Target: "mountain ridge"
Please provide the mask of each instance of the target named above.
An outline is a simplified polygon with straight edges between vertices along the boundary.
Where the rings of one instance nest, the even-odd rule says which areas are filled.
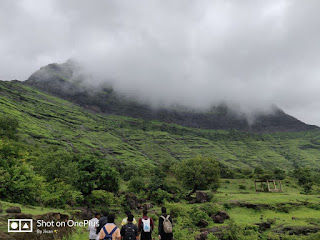
[[[85,108],[95,112],[140,118],[147,120],[157,120],[169,123],[174,123],[184,126],[204,129],[229,130],[233,129],[252,132],[290,132],[311,130],[319,127],[306,124],[292,116],[289,115],[275,106],[272,114],[261,113],[256,115],[253,124],[249,123],[245,116],[240,115],[231,110],[227,105],[221,105],[212,107],[210,112],[196,112],[189,110],[174,109],[166,108],[155,108],[126,97],[118,93],[109,86],[89,87],[85,83],[86,76],[80,75],[75,76],[78,69],[78,65],[70,60],[62,64],[50,64],[33,73],[24,83],[50,93],[67,100],[75,103]]]

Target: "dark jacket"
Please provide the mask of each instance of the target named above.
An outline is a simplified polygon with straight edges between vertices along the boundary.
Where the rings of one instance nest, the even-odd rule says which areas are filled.
[[[107,216],[104,216],[99,219],[99,224],[96,231],[96,234],[99,234],[104,225],[107,224],[108,220]]]
[[[159,221],[158,232],[161,237],[161,240],[172,240],[173,238],[173,233],[165,233],[163,228],[163,224],[164,220],[161,216],[159,219]],[[169,222],[170,220],[171,224],[173,224],[171,216],[169,218]],[[166,218],[167,216],[167,214],[163,214],[162,216]]]

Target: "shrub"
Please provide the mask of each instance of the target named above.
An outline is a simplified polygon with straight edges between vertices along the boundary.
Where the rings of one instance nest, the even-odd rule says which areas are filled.
[[[128,190],[132,192],[137,193],[141,191],[145,191],[146,189],[144,182],[144,179],[140,177],[140,178],[138,177],[134,177],[136,178],[131,179],[128,186]]]
[[[13,139],[16,139],[16,135],[18,126],[18,120],[15,118],[8,116],[1,116],[0,119],[0,137],[5,137]]]
[[[207,240],[218,240],[218,238],[214,235],[211,233],[209,233],[207,237]]]
[[[109,206],[115,202],[114,195],[111,193],[104,190],[93,190],[89,196],[88,195],[87,200],[89,204],[89,205],[94,206],[100,205]]]
[[[220,205],[213,203],[205,203],[199,208],[204,212],[209,216],[210,216],[217,213],[220,210],[222,210],[220,206]]]
[[[171,195],[167,192],[161,189],[156,190],[158,191],[153,191],[150,196],[151,200],[157,202],[155,203],[160,204],[169,199],[170,199]]]
[[[207,213],[203,211],[196,207],[193,207],[191,211],[190,216],[195,226],[196,225],[201,221],[199,220],[203,220],[202,219],[209,221],[210,219]]]

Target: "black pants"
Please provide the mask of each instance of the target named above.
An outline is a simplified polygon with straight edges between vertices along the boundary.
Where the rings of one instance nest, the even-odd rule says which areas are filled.
[[[146,233],[142,232],[141,235],[141,236],[140,240],[152,240],[152,233],[150,232],[151,233]]]
[[[161,236],[161,240],[172,240],[173,238],[173,233],[166,233],[159,235]]]

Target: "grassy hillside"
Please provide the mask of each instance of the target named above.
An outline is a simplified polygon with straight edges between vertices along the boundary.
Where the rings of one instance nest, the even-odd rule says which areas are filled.
[[[297,165],[320,169],[320,132],[317,130],[305,132],[265,134],[253,134],[235,131],[204,130],[184,127],[177,125],[126,117],[91,113],[67,101],[49,95],[18,82],[0,82],[0,113],[11,116],[17,119],[19,123],[19,141],[31,145],[37,146],[37,152],[45,151],[49,147],[62,147],[71,152],[91,152],[96,153],[106,159],[121,165],[151,166],[161,162],[169,161],[173,162],[199,155],[211,156],[228,166],[242,168],[253,168],[259,166],[266,168],[276,167],[290,169]]]
[[[305,231],[318,231],[320,226],[319,183],[320,155],[320,131],[316,130],[302,132],[259,134],[238,131],[206,130],[135,118],[95,113],[69,102],[40,91],[17,81],[7,82],[0,81],[0,199],[7,201],[0,203],[2,210],[19,202],[23,213],[40,214],[49,212],[64,211],[73,214],[78,207],[88,206],[95,211],[106,209],[117,214],[117,224],[124,216],[124,211],[129,205],[127,194],[141,200],[143,204],[151,204],[150,214],[157,221],[161,206],[165,205],[174,217],[174,232],[176,240],[192,239],[204,231],[198,224],[200,219],[207,221],[209,229],[217,230],[216,236],[220,239],[295,239],[316,240],[320,234],[305,236]],[[227,178],[233,171],[233,179],[223,179],[217,193],[206,191],[212,198],[206,203],[190,204],[185,197],[190,190],[181,183],[170,167],[176,163],[200,155],[219,160],[222,177]],[[284,193],[255,193],[253,179],[260,176],[261,172],[273,172],[274,169],[285,170],[283,183]],[[215,223],[210,216],[220,210],[226,211],[232,218],[221,224]],[[79,228],[69,239],[86,239],[88,234],[85,229]],[[256,223],[271,222],[271,229],[259,230]],[[133,205],[132,209],[135,216],[141,215],[141,209]],[[5,223],[8,216],[4,212],[0,216],[0,222]],[[307,185],[313,177],[315,184],[310,191]],[[313,170],[309,177],[307,168],[297,171],[301,167],[307,167]],[[287,236],[292,230],[301,237]],[[217,239],[212,234],[207,239]],[[305,174],[306,178],[299,176]]]

